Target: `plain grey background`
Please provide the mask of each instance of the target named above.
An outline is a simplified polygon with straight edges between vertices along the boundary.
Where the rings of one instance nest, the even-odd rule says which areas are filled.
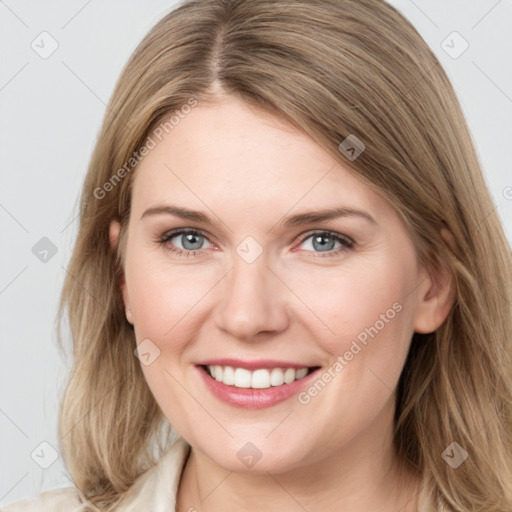
[[[42,3],[31,1],[0,0],[0,39],[2,47],[0,70],[0,138],[1,142],[0,189],[0,331],[0,506],[34,495],[42,491],[72,485],[57,449],[57,412],[70,361],[61,359],[55,346],[54,325],[58,298],[76,233],[77,198],[106,106],[122,67],[138,43],[151,27],[174,7],[177,2],[158,0],[143,1],[53,0]],[[510,155],[512,140],[512,0],[391,0],[393,4],[410,20],[434,51],[452,81],[463,108],[498,212],[505,225],[508,238],[512,242],[512,177]]]

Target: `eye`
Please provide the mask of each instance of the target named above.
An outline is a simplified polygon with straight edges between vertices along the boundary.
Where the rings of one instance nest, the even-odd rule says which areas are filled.
[[[201,251],[206,248],[203,245],[208,239],[201,231],[193,229],[181,229],[165,233],[156,241],[161,245],[166,247],[166,249],[180,256],[190,256],[197,257],[203,255]],[[318,231],[301,236],[301,245],[305,244],[314,250],[307,249],[307,252],[312,252],[321,257],[335,256],[352,249],[355,245],[354,241],[345,235],[328,231]]]
[[[309,247],[321,257],[335,256],[346,251],[350,250],[354,247],[355,242],[347,236],[328,231],[318,231],[305,235],[301,240],[301,245],[305,243]],[[334,251],[336,243],[339,243],[338,247]],[[319,253],[326,253],[324,254],[318,254]]]
[[[165,245],[167,249],[179,255],[181,255],[197,257],[196,251],[200,251],[204,249],[203,244],[207,239],[200,231],[192,229],[180,229],[182,230],[177,230],[164,234],[158,241],[161,245]],[[176,247],[176,242],[171,241],[175,239],[181,246]]]

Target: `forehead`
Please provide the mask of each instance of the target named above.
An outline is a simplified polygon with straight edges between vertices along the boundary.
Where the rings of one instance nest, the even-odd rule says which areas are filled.
[[[384,215],[391,205],[336,161],[322,148],[306,135],[281,119],[256,109],[236,98],[229,96],[214,104],[198,104],[171,130],[163,135],[156,145],[140,163],[134,174],[132,209],[138,212],[155,203],[176,202],[203,210],[208,206],[215,212],[230,209],[239,214],[245,211],[257,212],[268,211],[285,213],[292,208],[326,208],[339,206],[365,208],[375,216]]]

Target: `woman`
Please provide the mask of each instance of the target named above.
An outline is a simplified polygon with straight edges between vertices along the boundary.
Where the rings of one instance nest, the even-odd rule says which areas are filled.
[[[487,190],[459,103],[439,62],[411,24],[393,8],[380,0],[275,1],[191,0],[161,19],[137,48],[118,81],[84,182],[79,233],[62,296],[61,314],[68,310],[73,336],[74,365],[60,413],[61,449],[76,488],[52,491],[6,508],[8,512],[29,510],[174,511],[323,510],[378,511],[506,511],[512,508],[512,462],[510,250]]]

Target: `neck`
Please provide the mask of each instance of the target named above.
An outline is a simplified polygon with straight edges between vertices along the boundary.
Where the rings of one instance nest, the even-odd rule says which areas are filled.
[[[307,473],[317,475],[314,479],[310,478],[298,481],[291,473],[275,475],[243,475],[225,471],[217,478],[202,472],[200,463],[191,452],[178,493],[176,512],[251,512],[255,510],[265,510],[271,512],[295,512],[302,509],[310,512],[332,510],[343,512],[366,512],[370,510],[378,510],[382,512],[417,512],[417,495],[418,477],[411,469],[407,474],[395,475],[389,474],[365,484],[363,488],[357,487],[355,475],[344,481],[340,478],[334,478],[316,470]]]

